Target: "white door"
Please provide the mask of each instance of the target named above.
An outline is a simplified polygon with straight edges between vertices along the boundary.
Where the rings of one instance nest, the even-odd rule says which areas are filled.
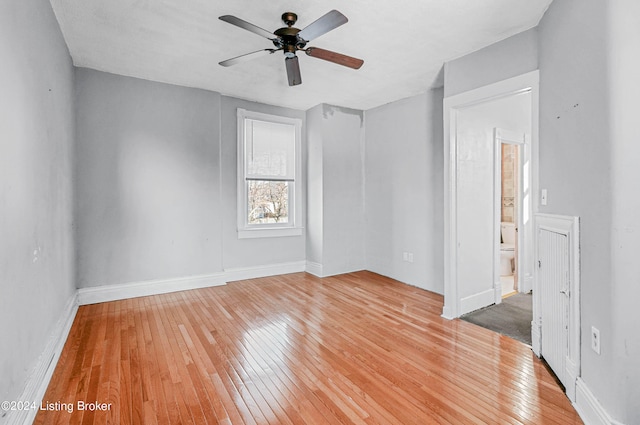
[[[476,107],[459,112],[458,122],[457,199],[457,218],[458,244],[457,249],[459,297],[462,314],[487,306],[494,302],[494,266],[494,234],[493,230],[494,212],[494,162],[493,129],[486,124],[485,112]]]
[[[547,230],[539,230],[538,239],[538,256],[540,300],[540,314],[542,327],[541,332],[541,354],[563,385],[568,386],[566,368],[566,360],[569,348],[568,328],[569,314],[569,248],[567,235]]]

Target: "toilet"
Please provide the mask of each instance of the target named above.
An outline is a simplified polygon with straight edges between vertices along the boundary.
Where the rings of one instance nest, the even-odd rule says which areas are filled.
[[[501,240],[502,242],[500,246],[500,276],[509,276],[513,274],[513,261],[515,254],[515,242],[516,237],[515,232],[515,224],[508,222],[501,222]]]

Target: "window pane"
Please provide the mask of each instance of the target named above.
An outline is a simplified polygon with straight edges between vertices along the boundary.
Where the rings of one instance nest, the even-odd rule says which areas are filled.
[[[247,201],[248,213],[248,224],[285,223],[289,223],[289,182],[275,181],[252,180],[247,182],[247,191],[248,197]]]
[[[295,126],[286,124],[268,122],[250,119],[245,119],[246,176],[252,178],[278,178],[293,179],[295,175]]]

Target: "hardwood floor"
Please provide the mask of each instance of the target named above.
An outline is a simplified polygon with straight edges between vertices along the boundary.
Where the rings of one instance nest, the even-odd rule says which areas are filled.
[[[522,343],[459,320],[448,321],[440,317],[444,298],[367,271],[321,279],[302,273],[230,283],[224,286],[85,306],[81,306],[42,404],[49,403],[52,410],[40,410],[34,424],[394,424],[582,424],[581,420],[542,362]],[[104,410],[78,410],[78,402],[101,403]]]

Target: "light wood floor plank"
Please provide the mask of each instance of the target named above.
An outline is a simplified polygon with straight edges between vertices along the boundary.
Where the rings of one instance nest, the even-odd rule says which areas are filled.
[[[321,279],[302,273],[233,282],[225,286],[84,306],[79,309],[43,402],[77,405],[77,401],[111,403],[109,411],[41,410],[34,424],[204,424],[245,425],[360,424],[583,424],[547,367],[524,344],[466,322],[441,319],[443,297],[369,272],[359,272]]]

